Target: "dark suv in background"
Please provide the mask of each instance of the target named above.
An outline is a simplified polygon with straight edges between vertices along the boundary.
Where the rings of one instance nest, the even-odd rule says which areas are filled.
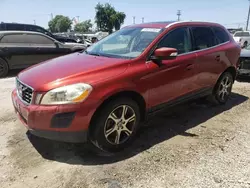
[[[0,23],[0,31],[30,31],[39,32],[49,36],[50,37],[56,39],[58,41],[63,43],[68,42],[72,43],[77,43],[77,40],[67,37],[57,35],[53,35],[52,33],[45,29],[39,26],[35,25],[26,24],[16,23],[2,23],[4,22]]]
[[[38,32],[18,31],[0,31],[0,77],[6,76],[9,70],[14,69],[19,69],[26,68],[32,65],[60,56],[80,51],[86,49],[86,45],[79,43],[62,43],[44,34]]]

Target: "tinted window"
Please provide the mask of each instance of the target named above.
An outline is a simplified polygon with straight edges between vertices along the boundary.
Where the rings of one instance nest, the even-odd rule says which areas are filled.
[[[27,31],[32,31],[39,32],[44,34],[48,34],[50,37],[50,33],[44,29],[40,27],[37,26],[27,25],[26,28]]]
[[[246,37],[250,36],[249,32],[236,32],[234,36],[237,37]]]
[[[176,29],[167,34],[165,38],[159,43],[158,48],[163,47],[168,47],[175,48],[177,49],[179,54],[186,53],[190,51],[191,51],[191,44],[189,36],[186,28],[178,28],[180,29]]]
[[[1,43],[26,43],[26,42],[25,38],[23,34],[12,34],[4,36],[1,40]]]
[[[46,37],[41,35],[29,34],[27,36],[27,42],[33,44],[38,44],[51,45],[55,45],[53,40],[50,39]]]
[[[209,27],[193,27],[192,30],[195,44],[194,48],[196,49],[194,50],[200,50],[208,48],[216,45],[216,39],[212,31]]]
[[[21,31],[25,30],[24,25],[20,24],[6,24],[6,30],[17,30]]]
[[[213,28],[214,32],[214,33],[216,37],[219,44],[224,43],[228,41],[229,41],[229,37],[227,33],[223,30],[223,29],[216,27]]]

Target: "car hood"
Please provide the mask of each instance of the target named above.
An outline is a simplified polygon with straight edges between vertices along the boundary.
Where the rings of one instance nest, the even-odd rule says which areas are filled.
[[[96,83],[101,81],[115,76],[122,73],[127,69],[129,60],[119,59],[97,56],[93,56],[82,53],[74,53],[69,55],[68,55],[49,60],[29,68],[23,71],[18,75],[18,79],[24,83],[30,86],[37,91],[47,91],[51,89],[65,85],[82,82],[92,84]]]
[[[242,49],[241,52],[240,57],[250,57],[250,50],[244,49]]]
[[[64,46],[69,47],[73,47],[86,48],[87,46],[87,45],[79,43],[67,42],[66,43],[65,41]]]

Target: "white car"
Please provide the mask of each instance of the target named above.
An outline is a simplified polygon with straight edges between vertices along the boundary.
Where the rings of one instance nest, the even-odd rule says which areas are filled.
[[[250,32],[248,31],[238,31],[239,32],[235,32],[233,35],[234,40],[242,47],[244,48],[250,44]]]

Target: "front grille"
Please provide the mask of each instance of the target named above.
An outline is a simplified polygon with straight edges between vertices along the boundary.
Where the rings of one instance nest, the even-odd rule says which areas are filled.
[[[16,78],[16,83],[17,93],[20,99],[24,102],[28,104],[30,104],[32,101],[33,93],[33,89],[30,87],[21,82],[17,79]]]
[[[242,58],[244,57],[240,58],[240,67],[238,68],[243,69],[250,69],[250,58]]]

